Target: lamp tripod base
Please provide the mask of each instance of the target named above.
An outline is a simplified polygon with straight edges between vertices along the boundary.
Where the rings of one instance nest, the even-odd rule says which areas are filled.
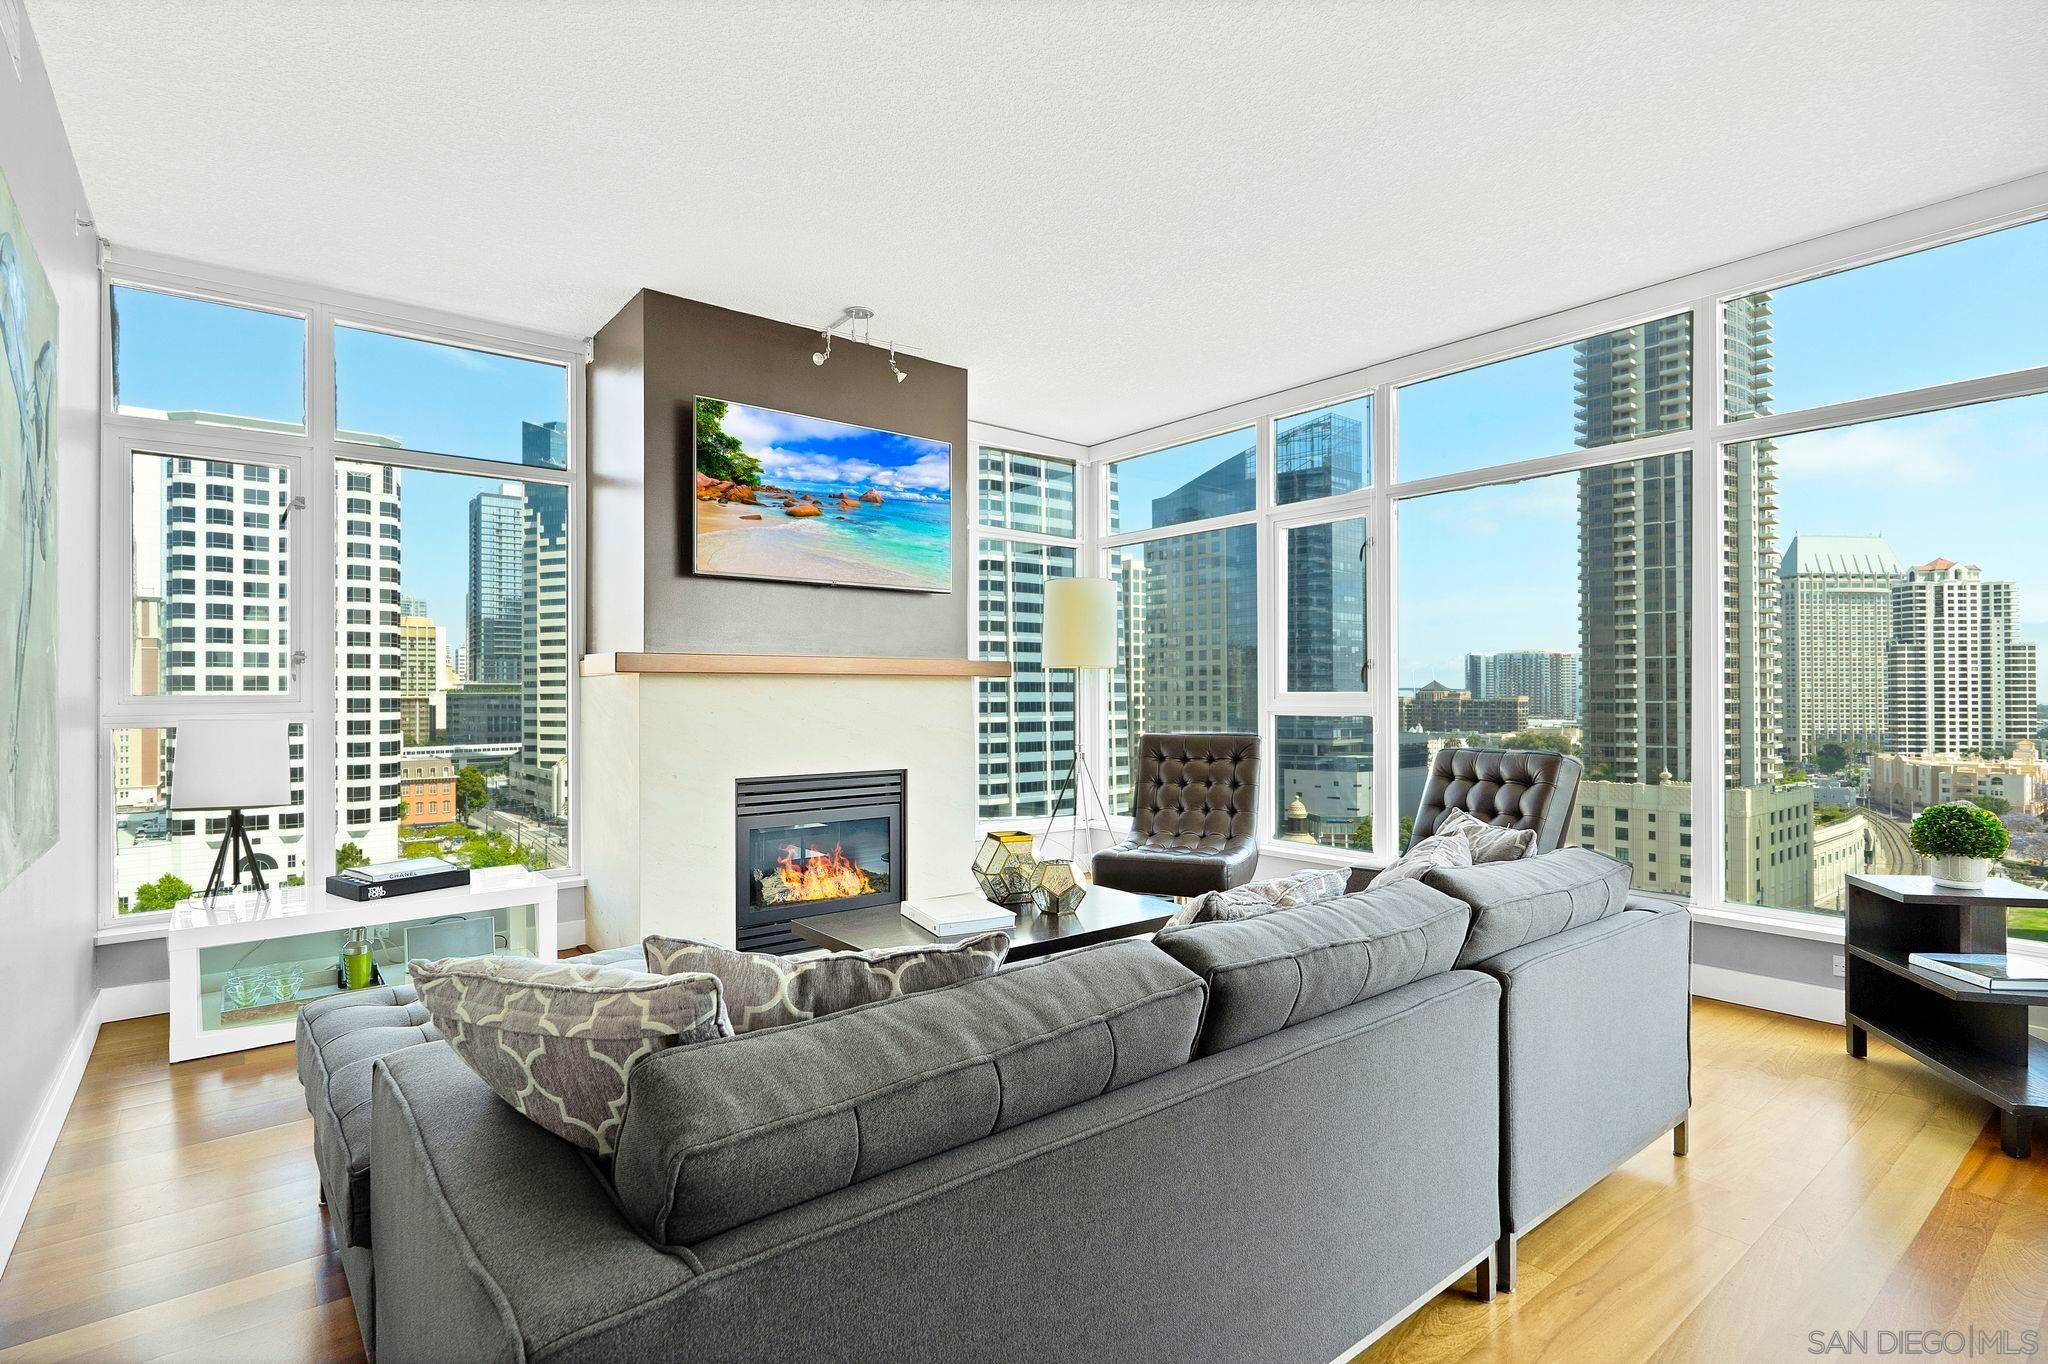
[[[232,891],[239,886],[245,865],[258,893],[268,890],[240,809],[230,811],[224,836],[202,897],[210,899],[224,889]],[[223,885],[222,876],[224,868],[228,871],[228,881]]]
[[[1077,746],[1061,787],[1050,812],[1045,832],[1040,841],[1049,839],[1068,791],[1080,779],[1082,788],[1092,796],[1092,802],[1102,818],[1106,830],[1110,825],[1105,804],[1081,749]],[[1077,791],[1070,824],[1069,858],[1078,868],[1080,864],[1083,795]]]

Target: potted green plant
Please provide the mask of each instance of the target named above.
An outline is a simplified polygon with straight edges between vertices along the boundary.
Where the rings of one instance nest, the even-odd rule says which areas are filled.
[[[2009,834],[1995,814],[1963,800],[1928,806],[1914,819],[1909,840],[1914,853],[1933,859],[1932,879],[1937,886],[1970,889],[1983,887],[1992,862],[2002,857],[2009,845]]]

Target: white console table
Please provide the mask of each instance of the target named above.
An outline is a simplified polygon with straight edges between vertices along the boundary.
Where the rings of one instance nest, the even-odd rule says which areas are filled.
[[[343,992],[336,976],[341,946],[355,929],[368,929],[383,939],[373,958],[387,986],[405,981],[405,929],[490,915],[494,951],[553,960],[557,952],[557,887],[552,877],[520,867],[476,869],[469,885],[368,901],[353,901],[311,885],[188,899],[175,906],[167,938],[170,997],[170,1060],[174,1062],[292,1041],[299,1006]],[[230,976],[266,972],[279,986],[260,1000],[234,1000],[226,989]]]

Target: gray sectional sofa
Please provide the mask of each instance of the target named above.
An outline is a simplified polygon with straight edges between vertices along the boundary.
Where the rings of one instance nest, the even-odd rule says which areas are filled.
[[[604,1166],[520,1116],[461,1063],[403,992],[329,1003],[302,1014],[300,1048],[323,1176],[367,1344],[383,1360],[1328,1360],[1342,1357],[1466,1274],[1489,1295],[1499,1255],[1540,1219],[1685,1117],[1688,917],[1682,909],[1616,898],[1613,862],[1571,850],[1472,872],[1449,888],[1406,881],[1241,921],[1192,925],[1010,968],[995,975],[791,1025],[659,1052],[633,1070],[615,1160]]]

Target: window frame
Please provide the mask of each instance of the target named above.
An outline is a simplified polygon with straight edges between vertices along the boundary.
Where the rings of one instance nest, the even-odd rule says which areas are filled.
[[[1089,560],[1103,573],[1109,547],[1251,522],[1259,530],[1260,733],[1270,753],[1278,714],[1366,714],[1373,720],[1375,850],[1351,857],[1272,842],[1274,783],[1262,782],[1258,817],[1264,853],[1299,861],[1359,861],[1376,866],[1391,857],[1398,821],[1398,780],[1381,780],[1380,748],[1398,740],[1398,687],[1382,680],[1399,677],[1398,505],[1411,498],[1643,460],[1682,451],[1692,453],[1692,544],[1718,545],[1727,516],[1719,456],[1725,445],[2048,392],[2048,365],[1797,410],[1730,420],[1725,408],[1723,308],[1729,301],[2048,218],[2048,173],[1850,228],[1310,383],[1218,408],[1089,446],[1083,480],[1100,503],[1108,465],[1251,424],[1257,432],[1260,464],[1254,511],[1156,530],[1111,534],[1104,514],[1090,520]],[[1692,316],[1691,421],[1687,426],[1604,446],[1540,452],[1507,463],[1407,480],[1400,475],[1399,388],[1684,312]],[[1364,693],[1286,694],[1279,685],[1285,675],[1284,528],[1341,518],[1362,510],[1367,517],[1368,688]],[[1354,493],[1281,506],[1274,502],[1273,433],[1276,420],[1371,394],[1372,453],[1368,484]],[[1692,782],[1692,832],[1706,847],[1726,844],[1726,798],[1720,778],[1726,706],[1722,682],[1723,630],[1694,630],[1690,664],[1693,771],[1716,776]],[[1687,902],[1709,922],[1789,936],[1839,941],[1841,921],[1806,912],[1754,906],[1729,898],[1724,855],[1696,860]],[[1695,572],[1690,607],[1695,621],[1723,621],[1724,574]],[[1129,822],[1111,819],[1112,836]]]
[[[337,830],[340,755],[336,733],[336,605],[330,577],[337,558],[334,479],[337,463],[363,463],[565,487],[571,540],[568,593],[568,747],[571,765],[567,863],[546,873],[562,881],[581,883],[580,670],[585,628],[584,578],[587,505],[586,341],[208,266],[151,253],[109,251],[100,266],[100,507],[103,544],[128,546],[102,558],[100,604],[102,619],[95,778],[98,858],[96,919],[104,941],[160,935],[168,913],[115,915],[113,730],[175,725],[180,718],[284,717],[305,724],[305,873],[309,881],[331,865]],[[293,517],[305,518],[291,545],[295,652],[304,651],[291,693],[136,697],[128,693],[132,622],[132,452],[194,456],[287,466],[293,480]],[[334,336],[338,324],[562,366],[566,390],[567,470],[361,444],[337,438]],[[112,298],[115,287],[131,287],[305,318],[306,430],[302,433],[176,422],[117,412],[113,400]]]

